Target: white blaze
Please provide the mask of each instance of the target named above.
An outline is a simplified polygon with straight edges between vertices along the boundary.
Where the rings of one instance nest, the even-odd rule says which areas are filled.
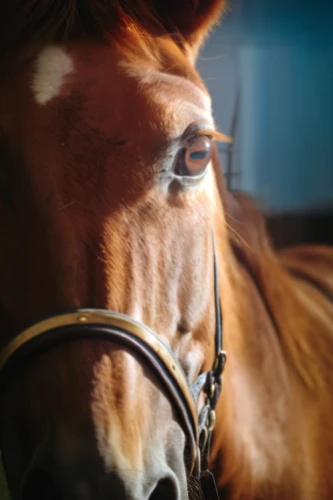
[[[36,60],[35,66],[36,68],[32,84],[32,89],[37,103],[43,105],[55,97],[60,94],[61,88],[65,81],[65,76],[72,72],[73,72],[73,61],[63,49],[57,46],[48,46],[41,51]]]

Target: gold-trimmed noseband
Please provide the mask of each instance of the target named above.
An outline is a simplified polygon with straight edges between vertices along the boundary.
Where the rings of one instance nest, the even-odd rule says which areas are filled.
[[[43,320],[29,327],[19,334],[0,351],[0,391],[12,377],[16,376],[26,366],[26,362],[59,344],[73,340],[90,339],[110,341],[136,352],[158,376],[162,385],[179,416],[186,435],[186,446],[190,456],[189,473],[199,477],[203,494],[205,499],[218,500],[218,495],[214,479],[208,468],[211,440],[215,422],[215,408],[221,389],[222,377],[226,356],[222,348],[222,320],[219,294],[216,255],[214,243],[214,285],[216,321],[215,328],[215,360],[211,370],[198,376],[194,384],[190,384],[176,357],[160,337],[146,326],[126,315],[107,310],[83,309],[56,315]],[[197,404],[198,395],[203,391],[205,395],[205,403],[198,413]]]
[[[187,442],[191,451],[192,463],[192,470],[197,456],[198,428],[198,418],[196,405],[187,378],[178,361],[165,343],[153,332],[149,328],[135,320],[125,315],[106,310],[83,309],[50,317],[31,326],[22,332],[3,348],[0,354],[0,382],[16,374],[18,365],[23,365],[22,360],[46,351],[52,347],[66,341],[86,338],[113,341],[137,352],[147,360],[162,380],[163,384],[177,409],[187,433]]]

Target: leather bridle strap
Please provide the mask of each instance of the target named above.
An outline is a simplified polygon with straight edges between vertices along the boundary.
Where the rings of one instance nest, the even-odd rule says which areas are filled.
[[[215,422],[215,409],[222,385],[222,374],[227,356],[222,348],[222,319],[220,303],[217,261],[215,242],[213,238],[214,275],[215,329],[215,359],[211,370],[201,374],[191,386],[176,357],[160,337],[143,324],[125,315],[106,310],[84,309],[53,316],[39,322],[23,331],[0,351],[0,393],[11,378],[15,377],[33,358],[62,343],[79,339],[106,340],[119,344],[137,353],[157,375],[180,417],[187,438],[186,443],[190,456],[189,472],[199,477],[205,498],[215,500],[218,496],[213,477],[208,468],[211,440]],[[197,401],[201,391],[205,396],[205,403],[198,416]]]
[[[213,257],[214,275],[214,291],[215,313],[215,357],[213,369],[219,371],[220,369],[220,364],[223,363],[222,372],[226,359],[226,355],[223,349],[223,327],[219,288],[218,270],[217,257],[215,237],[213,235],[213,251],[214,259]]]
[[[199,414],[199,439],[200,459],[201,459],[199,476],[203,497],[208,500],[218,500],[219,498],[213,474],[208,469],[212,437],[216,419],[215,414],[215,408],[222,389],[222,375],[226,360],[226,353],[223,349],[223,328],[221,307],[220,300],[218,272],[216,246],[214,235],[213,236],[214,274],[214,290],[215,312],[215,357],[212,368],[210,371],[199,376],[195,384],[199,385],[199,380],[202,378],[203,383],[200,390],[196,387],[199,392],[203,391],[206,399],[205,404]]]
[[[94,310],[84,309],[47,318],[25,330],[3,349],[0,355],[0,390],[12,378],[18,374],[20,369],[35,357],[61,343],[80,339],[107,340],[128,348],[137,353],[148,362],[147,366],[155,371],[180,417],[187,436],[187,444],[191,457],[190,472],[194,469],[197,460],[198,424],[197,410],[187,378],[178,361],[168,347],[157,335],[144,325],[122,314],[104,310]]]

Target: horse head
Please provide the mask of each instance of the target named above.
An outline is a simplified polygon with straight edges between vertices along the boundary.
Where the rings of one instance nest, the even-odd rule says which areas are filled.
[[[222,0],[199,0],[195,2],[123,1],[107,2],[86,0],[82,2],[43,3],[5,2],[0,23],[3,40],[1,56],[3,70],[0,81],[0,232],[0,321],[2,346],[31,324],[61,313],[87,319],[80,311],[113,311],[137,321],[156,333],[166,349],[173,352],[190,384],[214,362],[214,333],[216,325],[216,300],[214,288],[214,232],[224,230],[222,223],[217,230],[216,214],[221,206],[213,171],[217,168],[215,140],[226,138],[214,129],[210,98],[194,66],[200,44],[221,13]],[[132,346],[100,335],[96,326],[85,336],[85,325],[75,325],[82,335],[72,335],[35,356],[27,356],[1,387],[1,450],[13,499],[164,499],[188,499],[187,439],[183,424],[162,379]]]

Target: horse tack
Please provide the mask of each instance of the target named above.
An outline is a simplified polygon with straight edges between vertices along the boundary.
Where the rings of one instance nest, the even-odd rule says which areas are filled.
[[[191,464],[188,471],[199,479],[203,495],[205,500],[218,500],[219,498],[213,475],[208,469],[211,441],[215,423],[215,407],[221,391],[223,371],[227,355],[222,348],[222,325],[215,246],[214,242],[214,288],[216,321],[215,326],[215,359],[211,370],[200,374],[194,383],[190,384],[175,355],[159,337],[146,326],[126,315],[106,310],[90,309],[82,309],[50,317],[29,327],[18,335],[0,351],[0,391],[4,388],[9,379],[18,374],[21,367],[25,365],[24,361],[30,360],[55,346],[67,341],[82,339],[94,339],[111,341],[126,347],[135,352],[155,371],[180,418],[186,434],[186,448],[190,452]],[[205,396],[205,404],[198,414],[197,401],[202,391]]]

